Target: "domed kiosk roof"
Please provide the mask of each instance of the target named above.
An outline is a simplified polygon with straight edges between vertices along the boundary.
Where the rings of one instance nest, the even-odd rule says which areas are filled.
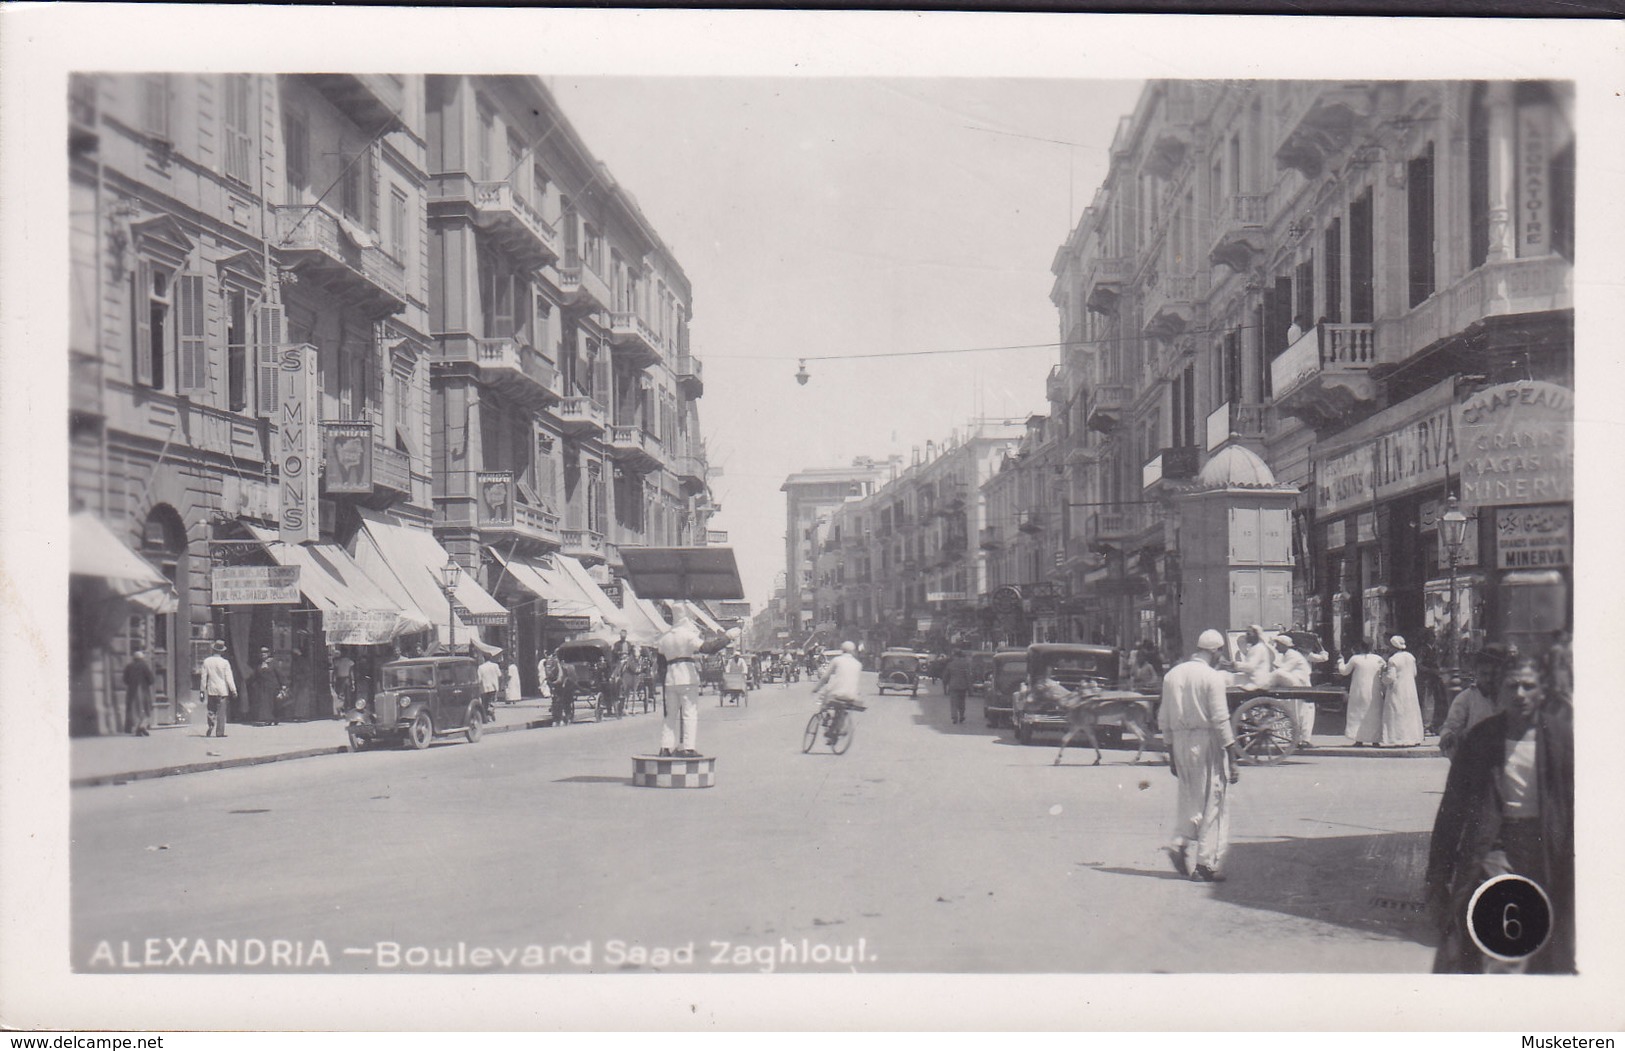
[[[1204,465],[1198,476],[1198,486],[1202,488],[1218,489],[1231,488],[1273,488],[1278,484],[1269,466],[1255,453],[1240,445],[1232,444],[1222,449]]]

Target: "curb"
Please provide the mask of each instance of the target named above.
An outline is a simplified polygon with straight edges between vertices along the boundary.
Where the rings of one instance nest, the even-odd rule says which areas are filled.
[[[69,789],[122,784],[135,781],[259,765],[281,761],[348,753],[349,749],[347,743],[264,755],[249,756],[90,776],[70,780]],[[551,717],[524,722],[485,727],[483,735],[492,735],[550,727],[552,723]]]

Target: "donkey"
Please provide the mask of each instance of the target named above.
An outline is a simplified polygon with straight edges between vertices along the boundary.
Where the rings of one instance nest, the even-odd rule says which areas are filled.
[[[1083,734],[1095,751],[1094,765],[1100,765],[1102,757],[1095,731],[1101,721],[1115,718],[1135,734],[1138,747],[1133,763],[1139,764],[1151,732],[1153,709],[1149,699],[1141,695],[1117,691],[1096,693],[1072,692],[1058,702],[1060,712],[1068,721],[1053,765],[1060,765],[1065,750],[1076,735]]]

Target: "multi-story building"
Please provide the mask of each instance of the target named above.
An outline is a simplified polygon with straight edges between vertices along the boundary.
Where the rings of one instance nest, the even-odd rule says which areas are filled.
[[[790,475],[780,488],[786,495],[786,544],[784,629],[788,631],[790,644],[797,648],[804,647],[818,629],[818,611],[815,596],[816,572],[815,561],[823,544],[829,513],[848,501],[865,498],[882,484],[900,463],[900,457],[884,462],[865,457],[856,459],[850,467],[803,470]]]
[[[104,573],[75,571],[71,588],[73,732],[118,730],[116,675],[135,648],[146,649],[156,674],[156,720],[180,722],[196,695],[200,661],[219,639],[241,672],[265,646],[292,687],[285,718],[331,715],[329,658],[343,646],[367,679],[389,655],[430,646],[512,646],[532,657],[542,635],[537,612],[615,614],[587,574],[553,573],[564,554],[613,566],[617,544],[700,542],[709,508],[695,402],[702,385],[688,342],[688,282],[634,204],[587,151],[536,79],[397,76],[381,74],[86,74],[70,81],[70,485],[75,512],[101,524],[74,535],[77,562],[81,535],[151,565],[168,584],[125,599]]]
[[[1055,260],[1055,292],[1066,349],[1050,384],[1051,418],[1071,421],[1065,465],[1077,546],[1060,576],[1084,634],[1126,644],[1154,631],[1167,647],[1189,642],[1197,620],[1253,618],[1315,626],[1334,647],[1365,637],[1443,635],[1453,622],[1469,641],[1486,628],[1513,634],[1563,626],[1567,604],[1571,462],[1573,171],[1571,96],[1566,84],[1491,82],[1280,82],[1152,82],[1113,140],[1109,175]],[[1464,541],[1447,550],[1443,520],[1454,496],[1471,515]],[[1207,533],[1229,529],[1228,552]],[[1460,568],[1453,614],[1450,563]],[[1208,513],[1217,493],[1229,520]]]
[[[693,297],[686,276],[637,206],[584,145],[538,78],[515,76],[429,76],[426,84],[431,245],[436,268],[430,319],[435,338],[435,532],[462,563],[483,566],[483,578],[516,612],[512,640],[524,676],[534,675],[536,656],[574,628],[571,620],[558,621],[535,583],[549,564],[580,562],[604,585],[619,579],[621,545],[703,545],[710,506],[697,408],[704,380],[688,339]]]

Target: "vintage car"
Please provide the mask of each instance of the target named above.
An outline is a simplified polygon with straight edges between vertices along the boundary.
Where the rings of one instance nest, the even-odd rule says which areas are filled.
[[[376,741],[409,743],[416,749],[426,749],[435,737],[463,733],[472,744],[480,739],[484,718],[475,660],[465,657],[442,656],[397,660],[383,665],[379,686],[372,699],[351,710],[347,731],[351,751],[359,751]]]
[[[1041,682],[1051,678],[1067,691],[1132,692],[1122,690],[1119,651],[1111,647],[1091,644],[1037,643],[1026,649],[1026,682],[1014,695],[1010,720],[1017,742],[1031,744],[1036,733],[1044,731],[1064,732],[1070,723],[1056,702],[1037,688]],[[1101,720],[1102,739],[1121,738],[1121,722],[1109,717]]]
[[[923,672],[924,657],[910,650],[889,650],[882,653],[877,671],[878,690],[883,694],[888,690],[906,691],[917,697],[920,678]]]
[[[985,691],[983,707],[987,727],[996,727],[1010,723],[1015,697],[1027,679],[1027,652],[1024,648],[994,651],[991,678]]]
[[[970,694],[985,696],[992,675],[994,650],[977,650],[966,654],[969,662]]]

